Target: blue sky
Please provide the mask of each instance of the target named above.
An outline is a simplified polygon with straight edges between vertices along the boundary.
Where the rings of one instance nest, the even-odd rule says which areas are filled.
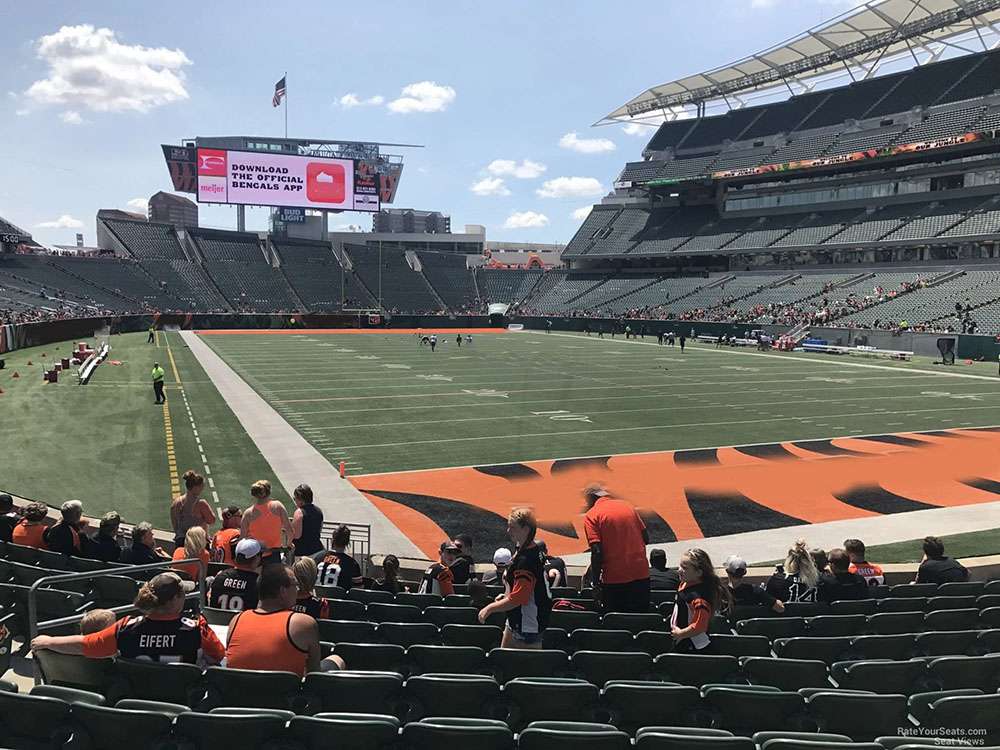
[[[9,3],[0,32],[4,63],[0,68],[0,160],[6,176],[0,183],[0,213],[48,243],[70,243],[78,230],[92,243],[98,208],[121,207],[170,186],[159,145],[198,135],[283,133],[283,114],[270,103],[275,81],[288,71],[289,135],[420,144],[426,148],[409,150],[395,206],[444,211],[458,228],[467,223],[486,224],[489,239],[565,243],[580,223],[579,211],[606,194],[625,161],[638,159],[648,134],[627,134],[620,126],[592,128],[591,123],[649,86],[723,64],[787,38],[851,6],[851,0],[679,0],[652,2],[436,2],[384,0],[376,4],[239,2],[53,2]],[[235,209],[202,207],[202,225],[235,227]],[[368,214],[341,214],[331,224],[371,226]],[[267,214],[250,211],[251,228],[264,228]]]

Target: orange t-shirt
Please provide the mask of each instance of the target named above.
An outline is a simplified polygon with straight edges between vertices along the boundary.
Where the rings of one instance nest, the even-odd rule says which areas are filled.
[[[214,562],[223,563],[230,565],[234,565],[233,552],[234,545],[232,540],[240,536],[240,528],[228,528],[221,530],[215,534],[212,540],[212,558]]]
[[[649,578],[649,571],[643,534],[646,526],[632,505],[621,500],[609,497],[601,497],[583,517],[588,545],[599,543],[602,549],[602,581],[606,584],[626,583]]]
[[[30,524],[26,519],[22,519],[15,527],[12,533],[12,543],[20,545],[33,547],[43,549],[47,548],[43,538],[44,533],[48,526],[44,523],[38,523]]]
[[[226,651],[226,665],[231,668],[258,670],[275,670],[291,672],[304,677],[309,652],[301,649],[290,640],[290,620],[295,613],[285,610],[262,614],[254,609],[238,613],[230,625],[228,643]]]
[[[171,566],[174,570],[187,574],[194,581],[199,581],[200,572],[199,565],[195,563],[176,563]],[[183,547],[179,547],[174,550],[172,560],[183,560],[189,556]],[[203,550],[199,556],[206,571],[210,558],[207,550]]]
[[[281,507],[281,502],[272,500],[265,505],[255,504],[248,512],[256,515],[249,523],[248,528],[250,537],[257,540],[268,549],[275,549],[283,546],[282,537],[282,531],[283,527],[281,519],[276,511],[277,507]]]

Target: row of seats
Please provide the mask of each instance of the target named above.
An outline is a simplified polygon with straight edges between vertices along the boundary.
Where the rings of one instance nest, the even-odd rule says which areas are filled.
[[[912,718],[925,726],[964,726],[961,721],[978,720],[965,726],[1000,731],[1000,694],[964,679],[959,687],[941,687],[944,681],[924,683],[925,690],[903,693],[833,687],[825,676],[799,688],[789,687],[788,677],[752,684],[747,681],[704,680],[699,686],[668,679],[675,669],[669,661],[699,661],[706,657],[673,655],[656,660],[664,680],[614,678],[600,683],[575,677],[525,676],[499,680],[492,675],[464,673],[428,673],[407,677],[391,671],[350,671],[307,674],[304,679],[290,673],[172,665],[119,660],[109,666],[107,684],[90,686],[98,696],[90,702],[137,700],[166,704],[172,711],[243,709],[288,711],[293,715],[315,715],[330,711],[385,714],[406,722],[437,716],[501,720],[517,732],[535,721],[602,721],[632,735],[650,724],[711,727],[744,734],[777,729],[838,732],[860,741],[906,729]],[[756,665],[767,660],[747,659],[742,667],[749,675],[774,673],[776,665]],[[502,654],[513,662],[546,652],[510,650]],[[863,665],[846,665],[838,676],[848,681],[851,669],[860,671]],[[712,677],[732,676],[720,668],[707,668]],[[53,686],[48,690],[86,690],[86,686]],[[579,663],[602,654],[579,654]],[[4,722],[8,706],[0,705],[0,723]],[[942,665],[957,673],[960,665]],[[867,675],[876,682],[880,676],[870,671]]]

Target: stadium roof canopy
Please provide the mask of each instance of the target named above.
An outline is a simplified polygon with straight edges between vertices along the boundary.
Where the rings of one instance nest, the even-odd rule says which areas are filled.
[[[948,48],[965,54],[984,49],[1000,35],[1000,0],[871,0],[864,4],[768,49],[728,65],[652,87],[610,113],[597,124],[626,121],[659,121],[686,117],[715,105],[724,104],[727,109],[743,106],[747,95],[763,96],[769,91],[797,94],[812,90],[824,78],[849,76],[853,81],[873,77],[882,66],[908,57],[917,65],[939,59]]]

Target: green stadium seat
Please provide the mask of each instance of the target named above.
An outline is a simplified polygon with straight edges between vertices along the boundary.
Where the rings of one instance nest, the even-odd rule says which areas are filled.
[[[763,636],[737,635],[727,634],[711,635],[711,650],[714,655],[727,655],[739,657],[748,656],[763,656],[768,657],[772,655],[770,640]]]
[[[829,614],[829,608],[828,604],[819,602],[785,602],[785,616],[794,617],[812,618],[818,616]]]
[[[627,630],[634,635],[643,631],[669,630],[663,617],[655,613],[612,613],[605,614],[601,621],[601,627],[613,630]]]
[[[5,692],[18,693],[18,686],[14,683],[7,680],[0,680],[0,692]]]
[[[940,690],[949,690],[967,688],[977,688],[987,692],[995,692],[1000,686],[1000,653],[981,656],[951,656],[932,659],[927,663],[928,677]]]
[[[994,607],[1000,607],[1000,593],[995,593],[991,594],[982,594],[976,598],[975,606],[981,610]]]
[[[918,597],[892,597],[881,599],[876,601],[877,607],[877,612],[909,612],[922,611],[926,608],[927,598],[922,596]]]
[[[346,599],[329,599],[328,619],[333,620],[365,620],[365,605],[360,602]]]
[[[301,706],[303,702],[300,695],[301,678],[292,672],[239,669],[219,667],[211,667],[206,670],[204,677],[207,692],[203,701],[198,707],[202,712],[217,707],[241,707],[269,709],[294,710],[297,704]]]
[[[812,694],[806,700],[807,712],[816,722],[819,731],[848,735],[857,742],[867,742],[878,736],[892,734],[902,727],[909,726],[906,696],[899,694],[881,694],[841,691],[825,691]]]
[[[74,704],[72,714],[76,746],[90,750],[119,750],[124,747],[135,746],[138,738],[142,738],[142,747],[153,748],[169,746],[174,716],[169,713],[154,711],[130,710],[86,704]]]
[[[423,621],[421,610],[415,606],[378,602],[373,602],[367,606],[366,612],[367,618],[370,622],[381,623],[389,622],[396,623],[414,623]]]
[[[396,596],[390,592],[379,590],[371,590],[359,588],[352,588],[347,591],[347,599],[359,602],[366,605],[373,603],[386,603],[390,604],[395,603]]]
[[[651,677],[653,672],[653,660],[646,652],[624,651],[593,651],[585,650],[575,652],[571,657],[571,663],[579,676],[600,687],[610,680],[642,680]]]
[[[444,606],[465,607],[471,607],[472,605],[471,597],[464,593],[456,593],[448,595],[443,598],[443,602]]]
[[[1000,594],[1000,579],[996,579],[985,582],[984,586],[983,593],[990,594]]]
[[[571,669],[568,656],[565,651],[553,649],[534,650],[530,649],[513,649],[495,648],[490,650],[487,656],[487,664],[499,682],[504,683],[516,678],[525,677],[563,677],[568,675]]]
[[[1000,652],[1000,629],[987,629],[979,632],[972,653],[977,655],[983,654]]]
[[[876,738],[876,742],[885,750],[933,750],[938,747],[970,747],[969,743],[965,740],[941,737],[933,738],[928,745],[926,739],[922,745],[920,739],[911,735],[902,736],[881,736]],[[997,750],[994,748],[984,748],[980,746],[980,750]]]
[[[290,721],[296,715],[293,711],[270,708],[258,708],[229,706],[212,708],[208,713],[217,715],[236,716],[270,716],[280,718],[286,722]]]
[[[1000,739],[1000,694],[973,696],[951,696],[941,697],[929,704],[927,712],[921,721],[923,727],[947,729],[974,729],[978,732],[985,731],[990,739]]]
[[[443,605],[443,598],[437,594],[401,592],[395,596],[395,603],[399,604],[415,606],[423,611],[430,607]]]
[[[317,585],[315,588],[315,592],[316,596],[331,599],[343,600],[347,598],[347,590],[339,586],[323,586]]]
[[[924,630],[965,630],[977,628],[980,617],[979,609],[974,608],[946,610],[937,610],[928,612],[924,618]]]
[[[989,628],[1000,628],[1000,607],[990,607],[980,611],[979,616],[981,623]]]
[[[938,596],[971,596],[976,597],[985,593],[986,583],[979,581],[972,581],[968,582],[952,582],[939,585],[936,594]]]
[[[735,631],[741,635],[757,635],[764,636],[772,640],[779,638],[791,638],[805,635],[806,627],[806,619],[799,617],[786,617],[778,618],[768,617],[737,621]]]
[[[336,644],[333,653],[343,659],[348,670],[369,670],[373,671],[406,673],[405,649],[401,646],[390,644],[366,643],[351,643],[341,642]]]
[[[543,633],[542,642],[544,649],[552,649],[557,650],[570,651],[569,634],[565,629],[561,628],[547,627]]]
[[[108,697],[117,700],[123,698],[130,698],[194,706],[198,704],[204,695],[203,672],[199,667],[189,664],[160,664],[147,661],[117,658],[114,663],[112,681]]]
[[[505,684],[503,694],[511,709],[506,721],[516,732],[534,721],[579,721],[596,717],[599,693],[593,684],[583,680],[567,678],[540,678],[526,677],[513,679]]]
[[[599,629],[590,628],[579,628],[570,633],[570,647],[572,651],[588,650],[593,651],[629,651],[635,649],[635,640],[632,633],[627,630]]]
[[[868,617],[867,628],[872,634],[897,634],[912,633],[922,630],[924,626],[924,616],[922,611],[910,611],[908,612],[881,612]]]
[[[976,596],[972,595],[965,596],[953,595],[945,596],[940,595],[932,597],[928,597],[925,609],[926,612],[945,610],[950,610],[976,608]]]
[[[549,624],[553,627],[563,628],[569,632],[579,628],[597,628],[601,626],[601,616],[595,612],[563,609],[553,609],[551,613]]]
[[[139,589],[139,583],[136,579],[125,576],[106,576],[92,580],[93,587],[97,598],[97,606],[107,608],[127,605],[131,605],[134,601]]]
[[[408,723],[402,730],[402,745],[411,750],[440,750],[453,747],[469,747],[478,750],[513,750],[514,739],[513,734],[505,722],[497,720],[461,718],[444,718],[430,717],[419,721]]]
[[[411,666],[411,674],[440,673],[477,674],[485,672],[487,668],[486,655],[482,648],[471,646],[445,646],[414,644],[407,649],[407,657]]]
[[[366,621],[318,619],[319,636],[322,641],[333,643],[370,643],[376,641],[376,629],[373,624]]]
[[[310,672],[305,675],[301,690],[306,702],[305,714],[319,714],[325,712],[353,712],[367,714],[387,714],[400,715],[404,709],[401,698],[404,682],[402,675],[394,672],[362,671],[343,671],[339,672]]]
[[[34,653],[33,658],[41,673],[45,683],[49,684],[94,691],[104,693],[111,681],[114,660],[110,658],[104,659],[93,659],[80,655],[63,654],[50,650],[41,650]]]
[[[491,648],[499,647],[503,631],[498,627],[490,625],[461,625],[449,624],[441,627],[441,638],[444,645],[464,646],[468,645],[477,646],[488,652]]]
[[[400,723],[394,716],[375,714],[325,713],[314,717],[296,716],[290,720],[285,737],[298,743],[297,750],[328,750],[331,745],[331,738],[335,738],[336,746],[355,750],[391,750],[396,747],[399,736]]]
[[[684,685],[701,686],[707,683],[732,683],[745,682],[740,675],[739,661],[736,657],[724,655],[680,654],[669,653],[658,656],[654,659],[655,670],[664,680]]]
[[[810,740],[803,738],[790,738],[786,739],[774,739],[757,746],[762,750],[766,749],[771,750],[885,750],[882,746],[875,742],[849,742],[844,743],[839,740],[826,741],[816,740]]]
[[[423,610],[424,619],[440,628],[448,624],[467,625],[478,625],[478,612],[474,607],[430,606]]]
[[[680,725],[707,723],[708,718],[701,706],[701,696],[697,687],[647,681],[622,681],[614,680],[605,683],[601,696],[601,718],[632,734],[641,727],[665,722]],[[602,716],[605,711],[608,717]]]
[[[654,657],[664,654],[672,652],[674,645],[673,637],[669,632],[659,631],[643,631],[635,635],[634,648],[645,652]],[[713,643],[716,636],[713,636]]]
[[[71,704],[82,703],[101,706],[105,705],[105,697],[97,692],[86,690],[54,685],[41,684],[32,687],[29,694],[33,696],[55,698]]]
[[[553,600],[565,599],[568,600],[574,600],[581,597],[581,592],[576,588],[565,586],[560,587],[552,587],[550,590],[550,594]]]
[[[888,593],[888,597],[924,597],[937,595],[938,584],[928,583],[923,584],[917,583],[899,584],[891,586]]]
[[[805,715],[805,699],[796,692],[762,690],[749,686],[713,687],[703,689],[703,700],[714,712],[712,726],[729,730],[738,735],[749,735],[755,732],[778,727],[793,729],[806,729],[809,725]]]
[[[794,691],[808,687],[825,688],[830,687],[826,663],[818,660],[812,660],[754,657],[740,659],[742,673],[752,685],[768,685],[787,691]]]
[[[921,725],[926,724],[930,711],[930,705],[941,698],[950,697],[957,697],[980,696],[984,694],[981,690],[972,688],[958,690],[915,693],[908,698],[908,709],[911,716]]]
[[[541,722],[534,722],[522,731],[518,738],[518,750],[604,750],[631,750],[630,736],[610,725],[575,722]]]
[[[969,653],[974,646],[980,631],[975,630],[957,630],[955,631],[932,631],[916,634],[914,643],[917,655],[925,656],[963,655]]]
[[[187,741],[194,750],[217,750],[221,747],[231,747],[236,739],[241,750],[267,750],[273,744],[277,744],[283,739],[286,721],[278,716],[259,715],[255,716],[215,714],[188,712],[176,716],[174,734],[181,744]]]
[[[762,749],[767,741],[779,739],[800,740],[809,742],[844,743],[852,742],[851,738],[843,735],[829,733],[801,732],[774,730],[755,732],[752,738],[758,750]]]
[[[73,733],[70,716],[71,712],[71,705],[57,698],[25,695],[0,690],[0,743],[15,750],[30,750],[65,747]]]
[[[915,635],[911,633],[903,634],[877,635],[862,635],[852,639],[851,647],[852,657],[859,660],[870,659],[890,659],[897,660],[910,658],[915,653]]]
[[[773,641],[774,652],[778,657],[794,659],[814,659],[823,661],[827,664],[831,664],[843,658],[850,648],[852,639],[848,637],[799,637],[801,638],[777,639]]]
[[[646,728],[636,735],[635,750],[756,750],[752,740],[746,737],[724,736],[705,736],[678,734],[665,731],[654,731],[658,728]]]
[[[878,600],[872,599],[865,599],[861,600],[851,600],[835,601],[830,604],[830,615],[851,615],[860,614],[867,615],[874,614],[877,610],[877,606]]]
[[[383,642],[401,646],[407,648],[416,644],[433,644],[439,640],[439,632],[437,627],[430,623],[399,623],[389,622],[379,624],[376,633],[378,639]]]
[[[833,664],[831,668],[831,676],[840,688],[852,690],[869,690],[879,693],[895,693],[908,694],[919,691],[924,686],[925,664],[922,660],[895,661],[885,660],[872,661],[843,661]]]
[[[122,699],[117,702],[114,707],[121,710],[148,712],[165,714],[171,716],[190,711],[189,707],[183,705],[158,701],[149,701],[138,699]]]
[[[9,542],[5,544],[5,556],[8,561],[18,563],[29,565],[38,565],[39,563],[41,550],[33,547],[15,544]]]
[[[230,610],[215,608],[202,605],[200,611],[210,625],[225,626],[227,627],[237,612]]]
[[[441,674],[431,673],[408,678],[404,688],[404,699],[407,705],[407,719],[411,721],[429,716],[445,716],[479,718],[502,718],[506,712],[500,701],[500,686],[494,678],[481,675],[453,674]]]
[[[810,618],[807,622],[807,629],[806,636],[811,637],[831,637],[854,636],[864,631],[867,623],[866,615],[859,614],[850,615],[836,614],[830,614]]]

